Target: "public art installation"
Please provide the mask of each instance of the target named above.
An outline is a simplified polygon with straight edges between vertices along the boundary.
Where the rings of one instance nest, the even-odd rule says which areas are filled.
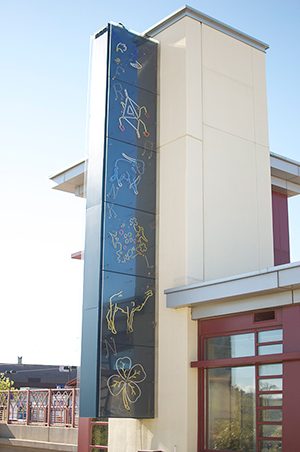
[[[85,253],[84,308],[83,323],[83,353],[90,354],[90,360],[83,358],[82,365],[81,389],[85,398],[93,396],[93,392],[86,386],[91,373],[95,376],[92,381],[98,402],[92,413],[83,399],[82,416],[154,418],[155,286],[156,132],[157,76],[157,44],[153,41],[134,34],[119,26],[109,25],[95,36],[94,51],[100,53],[108,66],[105,79],[106,91],[102,91],[103,108],[105,112],[102,119],[104,126],[102,149],[97,126],[90,125],[90,135],[99,141],[99,145],[90,151],[87,187],[87,227],[95,238],[99,237],[97,253],[92,245],[87,243]],[[96,321],[89,306],[91,294],[91,272],[95,288],[94,315],[99,317]],[[88,335],[92,325],[98,338],[97,347],[89,347],[90,339]],[[92,355],[97,357],[97,365],[88,371]],[[92,96],[97,90],[94,73],[92,68]],[[101,165],[96,177],[95,163]],[[95,192],[98,201],[91,202]],[[94,210],[99,211],[95,219]],[[89,122],[93,123],[93,113]],[[97,322],[98,333],[94,329]],[[102,177],[101,185],[98,177]]]

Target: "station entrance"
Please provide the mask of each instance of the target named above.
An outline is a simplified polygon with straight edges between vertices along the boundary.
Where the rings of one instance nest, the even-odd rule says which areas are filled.
[[[246,452],[289,452],[299,447],[300,395],[298,384],[300,373],[300,309],[298,305],[270,310],[204,320],[199,320],[199,360],[191,365],[199,368],[199,452],[227,451]]]

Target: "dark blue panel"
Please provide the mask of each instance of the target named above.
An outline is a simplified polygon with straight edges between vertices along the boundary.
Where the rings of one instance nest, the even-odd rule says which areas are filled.
[[[146,142],[144,148],[140,148],[136,146],[129,145],[123,142],[112,139],[108,141],[107,150],[106,196],[106,201],[110,203],[114,203],[129,207],[133,209],[138,209],[150,212],[155,212],[156,204],[155,200],[156,190],[155,177],[156,179],[156,152],[153,150],[150,142]]]
[[[103,281],[103,317],[101,343],[101,383],[100,410],[101,416],[134,417],[142,418],[153,417],[154,411],[153,403],[154,395],[154,349],[155,331],[154,327],[155,315],[155,305],[154,280],[143,278],[104,272]]]
[[[155,274],[154,266],[155,264],[155,215],[146,212],[134,210],[117,205],[106,203],[106,207],[104,239],[104,262],[103,269],[115,272],[154,278]]]
[[[154,417],[154,393],[155,251],[156,137],[157,79],[156,71],[157,45],[152,41],[129,32],[122,27],[108,26],[102,36],[96,37],[94,42],[91,87],[89,146],[89,158],[87,182],[87,198],[82,343],[81,416],[94,417],[126,417],[149,418]],[[107,57],[106,48],[110,49]]]
[[[157,98],[156,94],[141,89],[137,86],[133,86],[123,82],[112,80],[110,84],[109,118],[108,133],[108,137],[112,138],[144,148],[148,141],[155,150],[156,146],[156,118]]]
[[[157,89],[157,44],[151,40],[136,35],[121,27],[113,26],[111,33],[111,51],[110,74],[111,79],[129,83],[143,89],[156,93]]]

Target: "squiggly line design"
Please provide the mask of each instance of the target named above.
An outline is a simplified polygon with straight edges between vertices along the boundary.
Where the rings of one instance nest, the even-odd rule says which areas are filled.
[[[122,120],[126,120],[129,125],[135,129],[138,138],[140,138],[140,133],[139,129],[141,123],[145,131],[143,133],[145,137],[149,137],[150,134],[147,129],[145,123],[140,119],[142,111],[144,111],[145,117],[149,118],[150,116],[145,106],[140,107],[132,98],[130,98],[126,89],[124,89],[125,97],[125,102],[120,101],[122,108],[122,114],[119,118],[119,127],[121,131],[125,131],[125,127],[122,122]]]
[[[112,242],[113,247],[116,249],[117,261],[119,263],[125,263],[131,259],[134,259],[138,254],[146,258],[145,254],[148,249],[146,244],[148,240],[145,235],[144,231],[144,227],[139,226],[138,222],[136,218],[132,218],[129,222],[130,226],[134,228],[135,233],[134,238],[132,236],[132,240],[129,240],[124,236],[124,245],[120,239],[124,234],[123,229],[121,229],[118,231],[109,232]],[[124,222],[121,226],[121,228],[125,227]],[[149,267],[148,259],[147,261],[147,266]],[[127,246],[130,244],[130,247]]]

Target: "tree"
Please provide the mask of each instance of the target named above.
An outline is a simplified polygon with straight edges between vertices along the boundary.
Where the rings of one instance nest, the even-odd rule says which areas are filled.
[[[5,390],[14,389],[13,386],[14,382],[8,377],[3,373],[0,373],[0,390]]]

